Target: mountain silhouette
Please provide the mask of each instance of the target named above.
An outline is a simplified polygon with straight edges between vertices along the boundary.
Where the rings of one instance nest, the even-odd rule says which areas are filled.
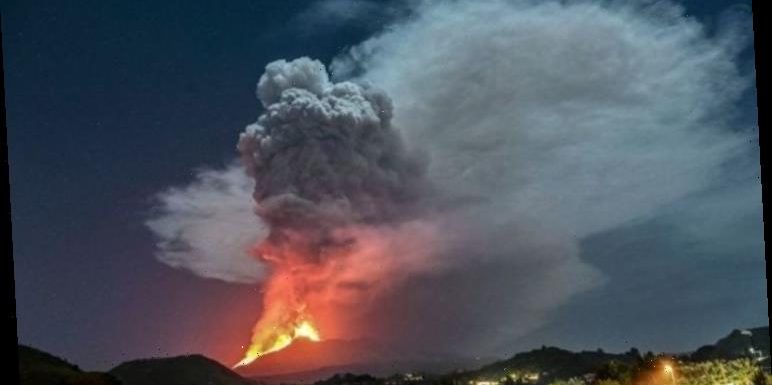
[[[123,385],[213,385],[256,385],[254,381],[244,378],[218,362],[201,355],[189,355],[166,358],[159,358],[136,360],[123,363],[112,369],[109,373],[120,380]]]

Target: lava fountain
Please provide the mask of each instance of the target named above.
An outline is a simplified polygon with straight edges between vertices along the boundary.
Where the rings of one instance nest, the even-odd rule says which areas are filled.
[[[289,346],[296,338],[304,338],[316,342],[321,341],[318,332],[308,319],[304,319],[291,330],[289,330],[285,327],[276,327],[274,330],[273,342],[269,343],[269,347],[263,348],[265,341],[257,341],[252,344],[247,351],[244,358],[232,368],[236,368],[250,364],[263,355],[279,351]]]
[[[300,260],[288,255],[278,258],[272,254],[262,253],[260,258],[273,265],[275,269],[266,284],[263,299],[264,303],[262,316],[255,325],[250,345],[246,351],[243,358],[234,368],[247,365],[264,355],[282,350],[292,344],[295,339],[304,338],[313,341],[320,341],[320,335],[308,306],[308,283],[314,272],[318,270],[311,264],[305,264]],[[261,249],[266,249],[270,246],[265,243]]]

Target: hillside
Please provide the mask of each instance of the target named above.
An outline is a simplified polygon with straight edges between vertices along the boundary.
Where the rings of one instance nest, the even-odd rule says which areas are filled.
[[[468,384],[470,380],[486,380],[499,381],[506,376],[518,383],[539,385],[592,373],[604,373],[598,370],[612,362],[635,365],[646,361],[635,348],[626,353],[616,354],[599,351],[573,352],[555,347],[544,347],[515,355],[469,371],[457,371],[456,369],[470,366],[470,362],[448,356],[423,354],[415,357],[392,351],[369,341],[347,341],[333,340],[321,342],[298,341],[285,350],[265,356],[237,373],[215,361],[201,355],[136,360],[123,363],[106,373],[84,372],[77,366],[55,356],[27,346],[19,345],[19,365],[22,385],[245,385],[310,382],[329,377],[329,382],[320,385],[373,383],[373,377],[361,376],[366,374],[382,378],[397,373],[420,373],[428,375],[426,383],[434,383],[431,374],[450,373],[442,377],[442,383]],[[703,346],[692,353],[678,357],[693,366],[713,360],[734,360],[740,358],[750,358],[769,370],[769,327],[734,330],[713,344]],[[414,383],[415,381],[385,379],[384,384]],[[332,376],[337,373],[354,373],[347,376]],[[248,380],[241,375],[253,377]]]
[[[271,385],[292,383],[297,384],[305,384],[316,383],[319,379],[328,378],[335,378],[335,375],[346,374],[355,375],[370,375],[382,378],[401,373],[419,373],[431,375],[437,375],[454,371],[466,365],[457,361],[408,360],[393,360],[358,364],[354,363],[343,365],[324,367],[307,371],[270,375],[255,376],[251,377],[261,383]]]
[[[191,355],[166,358],[143,359],[122,363],[108,372],[117,378],[125,385],[253,385],[257,383],[244,378],[217,362],[201,355]]]
[[[268,383],[297,382],[306,382],[340,373],[346,372],[384,376],[402,372],[420,372],[444,373],[460,367],[469,367],[470,359],[429,352],[407,352],[397,351],[368,340],[329,340],[316,342],[300,339],[285,349],[262,357],[251,364],[235,369],[239,374]]]
[[[701,347],[691,354],[690,359],[701,361],[716,359],[733,359],[747,357],[752,357],[759,358],[761,362],[764,356],[768,362],[770,354],[770,343],[769,326],[749,329],[735,329],[728,335],[720,339],[714,345],[706,345]]]
[[[612,361],[630,364],[634,363],[642,358],[637,350],[632,349],[625,354],[615,354],[596,351],[573,352],[555,347],[543,347],[532,351],[517,354],[506,360],[498,361],[475,370],[455,374],[453,378],[463,380],[475,378],[499,379],[507,376],[514,377],[532,376],[527,382],[546,383],[558,379],[566,379],[587,374]],[[770,359],[770,345],[769,326],[749,329],[736,329],[712,345],[706,345],[685,357],[693,361],[724,360],[732,360],[742,358],[753,358],[763,366],[769,367]]]
[[[283,350],[265,355],[247,366],[240,367],[235,370],[242,375],[252,377],[260,377],[291,373],[308,371],[330,366],[337,366],[349,364],[379,361],[386,355],[391,356],[391,352],[382,351],[367,341],[328,340],[315,342],[304,339],[299,339]]]
[[[62,385],[120,385],[119,381],[109,374],[98,372],[83,372],[75,365],[55,356],[37,349],[22,345],[18,346],[19,359],[20,385],[49,385],[53,384]]]
[[[532,376],[531,382],[546,383],[556,379],[565,379],[586,374],[594,371],[603,365],[611,361],[615,361],[627,363],[634,363],[642,358],[635,349],[623,354],[614,354],[597,351],[574,352],[554,347],[543,347],[532,351],[516,354],[508,359],[500,361],[484,366],[477,370],[457,374],[455,378],[481,378],[498,379],[506,376],[527,377]]]

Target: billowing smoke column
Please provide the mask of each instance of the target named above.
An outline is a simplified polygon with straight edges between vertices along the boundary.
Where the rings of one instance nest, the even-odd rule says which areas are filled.
[[[248,173],[255,179],[254,199],[257,204],[257,215],[270,227],[269,235],[256,247],[255,254],[271,268],[271,275],[266,285],[264,303],[265,310],[255,328],[251,346],[241,364],[247,364],[262,354],[280,349],[298,335],[318,340],[313,314],[324,315],[331,300],[345,300],[348,291],[359,297],[374,292],[372,287],[388,270],[367,268],[366,264],[382,264],[380,252],[392,254],[394,250],[372,251],[377,242],[395,234],[391,229],[416,217],[418,199],[423,188],[423,163],[404,148],[399,132],[391,126],[392,102],[384,92],[370,86],[346,82],[334,84],[330,82],[325,68],[320,62],[302,58],[289,62],[282,60],[270,63],[258,84],[257,94],[266,111],[240,135],[238,146]]]
[[[575,295],[603,284],[605,276],[581,258],[581,242],[588,237],[656,214],[660,208],[716,185],[723,167],[749,152],[755,132],[731,126],[736,103],[751,78],[739,74],[736,55],[745,43],[738,29],[728,28],[714,37],[679,7],[666,2],[492,1],[415,2],[410,16],[332,60],[332,73],[352,81],[331,82],[322,63],[305,58],[269,63],[256,91],[265,111],[238,139],[243,164],[201,173],[188,188],[171,189],[160,195],[160,213],[147,223],[159,238],[159,260],[206,277],[263,285],[263,309],[243,364],[290,343],[293,338],[383,337],[406,352],[419,345],[446,351],[490,352],[544,325],[552,311]]]
[[[391,126],[392,102],[381,90],[348,82],[331,84],[325,68],[320,62],[302,58],[291,62],[279,61],[269,64],[258,85],[257,93],[265,109],[265,113],[240,136],[238,147],[248,171],[256,180],[254,198],[258,205],[258,215],[272,227],[268,243],[275,246],[285,245],[304,258],[314,255],[320,258],[324,249],[344,246],[346,240],[335,240],[331,233],[334,229],[357,223],[374,224],[393,221],[405,216],[405,206],[414,203],[421,184],[423,172],[422,164],[406,152],[398,132]]]

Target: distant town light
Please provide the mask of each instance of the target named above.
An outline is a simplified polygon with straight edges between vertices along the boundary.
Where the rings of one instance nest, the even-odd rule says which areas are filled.
[[[500,383],[499,381],[491,380],[477,380],[475,381],[470,381],[470,385],[499,385]]]

